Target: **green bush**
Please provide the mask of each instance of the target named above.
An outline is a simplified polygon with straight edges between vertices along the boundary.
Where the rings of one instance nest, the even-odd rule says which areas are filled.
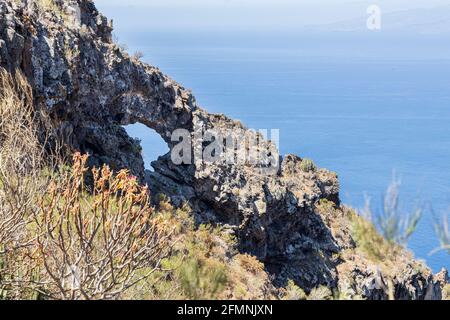
[[[432,254],[438,251],[446,250],[450,255],[450,230],[449,217],[450,216],[446,215],[439,221],[438,219],[435,225],[435,230],[440,242],[440,247],[433,251]]]
[[[317,171],[317,168],[313,161],[309,159],[303,159],[301,163],[300,167],[303,172],[313,172]]]
[[[380,210],[374,210],[371,206],[370,200],[366,200],[366,206],[362,213],[364,217],[372,222],[387,241],[392,244],[398,244],[405,247],[413,233],[415,232],[423,214],[423,210],[420,206],[409,212],[402,210],[400,206],[400,199],[399,194],[400,182],[395,178],[389,187],[383,197],[382,205]]]
[[[377,230],[374,224],[370,221],[360,216],[355,215],[352,219],[351,230],[353,239],[354,239],[357,245],[357,248],[369,258],[375,262],[382,262],[391,259],[397,251],[397,247],[386,240]]]
[[[283,296],[283,300],[304,300],[308,299],[306,293],[291,280],[289,280],[287,285],[285,289],[285,292]]]
[[[447,284],[443,289],[443,300],[450,300],[450,284]]]

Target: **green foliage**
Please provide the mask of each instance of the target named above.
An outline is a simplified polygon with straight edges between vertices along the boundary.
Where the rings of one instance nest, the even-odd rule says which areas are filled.
[[[342,288],[339,290],[334,290],[333,293],[333,299],[336,300],[342,301],[353,300],[351,301],[360,300],[366,300],[360,295],[355,295],[354,292],[347,287],[348,288]]]
[[[226,267],[224,264],[214,260],[204,259],[204,257],[192,257],[184,263],[180,269],[178,275],[180,279],[181,286],[188,298],[196,300],[201,299],[211,299],[216,296],[217,293],[223,290],[227,282]]]
[[[317,168],[313,161],[310,159],[303,159],[301,163],[300,167],[303,172],[313,172],[317,171]]]
[[[432,254],[438,251],[446,250],[450,255],[450,232],[449,221],[449,217],[450,216],[446,215],[439,221],[438,219],[435,225],[435,230],[440,242],[440,247],[433,251]]]
[[[187,298],[196,300],[201,299],[215,299],[222,293],[228,281],[227,274],[227,266],[222,255],[226,252],[217,252],[216,242],[220,239],[221,230],[210,226],[202,225],[197,230],[190,228],[184,239],[183,248],[183,256],[180,260],[179,256],[181,252],[171,258],[182,262],[180,266],[175,272],[175,276],[179,283],[181,289]],[[192,226],[194,222],[190,222],[189,224]]]
[[[364,253],[371,259],[376,262],[381,262],[391,258],[396,251],[396,246],[386,240],[377,230],[374,224],[368,220],[360,216],[355,215],[352,219],[351,230],[353,239],[356,241],[358,249],[363,253]]]

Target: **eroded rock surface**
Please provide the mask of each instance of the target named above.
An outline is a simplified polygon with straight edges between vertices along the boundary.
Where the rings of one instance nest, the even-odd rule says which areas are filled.
[[[135,123],[141,123],[156,131],[167,143],[170,148],[174,147],[171,137],[173,130],[183,128],[194,134],[198,128],[225,131],[230,129],[246,134],[248,130],[238,122],[221,115],[210,114],[198,106],[192,93],[165,75],[158,69],[131,57],[112,41],[112,23],[98,12],[90,0],[54,0],[52,7],[43,7],[40,1],[24,1],[0,0],[0,65],[12,71],[19,68],[26,74],[33,86],[36,108],[50,115],[54,135],[61,137],[71,149],[89,153],[92,165],[109,164],[113,169],[127,168],[149,184],[154,193],[160,192],[170,196],[174,203],[190,202],[198,222],[218,223],[226,226],[238,237],[241,251],[255,255],[275,277],[274,282],[283,286],[289,278],[307,290],[323,285],[333,288],[341,288],[344,279],[350,281],[355,294],[371,299],[384,299],[388,297],[387,287],[381,273],[364,263],[344,261],[338,256],[341,251],[355,247],[348,223],[339,202],[339,183],[335,173],[322,169],[303,170],[301,158],[290,154],[282,158],[279,170],[270,175],[262,173],[260,166],[246,164],[208,163],[195,162],[190,165],[173,165],[169,153],[152,164],[156,172],[145,172],[139,143],[128,136],[122,126]],[[427,269],[418,272],[412,267],[407,272],[400,270],[396,279],[395,297],[406,299],[440,299],[440,287],[448,280],[447,275],[436,277]],[[336,209],[331,216],[318,212],[315,205],[323,200],[329,201]],[[338,232],[332,232],[332,226],[338,224]]]

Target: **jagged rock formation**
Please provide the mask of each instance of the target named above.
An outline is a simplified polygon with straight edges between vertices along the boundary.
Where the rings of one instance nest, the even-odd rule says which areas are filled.
[[[238,237],[241,251],[255,255],[275,277],[274,283],[282,285],[290,278],[307,291],[322,284],[334,288],[351,288],[352,294],[371,299],[388,298],[386,282],[379,270],[373,269],[369,262],[350,258],[343,260],[339,253],[357,247],[352,238],[346,210],[340,207],[338,178],[335,173],[325,170],[303,170],[301,158],[291,155],[282,158],[279,170],[273,175],[262,174],[260,166],[248,164],[206,163],[196,162],[190,165],[173,165],[169,154],[161,157],[153,164],[155,172],[145,172],[139,144],[127,135],[122,125],[141,123],[153,129],[173,148],[171,137],[173,130],[183,128],[195,135],[195,130],[213,129],[223,132],[232,129],[240,135],[248,134],[247,129],[238,122],[221,115],[210,114],[198,106],[191,92],[181,86],[157,69],[131,57],[112,41],[112,23],[98,12],[90,0],[76,0],[32,1],[0,0],[0,65],[10,70],[21,69],[29,79],[34,89],[36,109],[49,114],[55,135],[63,137],[66,146],[91,154],[91,166],[107,163],[115,169],[128,168],[136,175],[148,182],[154,192],[161,192],[171,197],[174,203],[189,201],[198,222],[210,222],[225,225]],[[417,263],[408,258],[402,263],[394,280],[396,297],[404,299],[440,299],[442,285],[448,280],[447,275],[433,276],[429,270],[417,271]],[[317,209],[317,204],[324,199],[333,204],[332,214]],[[272,143],[265,142],[275,155]]]

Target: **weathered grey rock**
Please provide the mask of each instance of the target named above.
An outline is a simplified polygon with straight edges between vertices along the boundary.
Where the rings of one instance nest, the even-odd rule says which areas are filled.
[[[44,111],[50,115],[54,138],[62,140],[69,148],[90,154],[91,165],[109,164],[113,169],[127,168],[150,185],[152,192],[169,195],[174,203],[180,205],[186,200],[191,204],[198,222],[218,223],[224,225],[238,237],[241,251],[256,255],[275,276],[275,282],[282,285],[290,278],[307,291],[322,284],[337,289],[343,279],[353,279],[353,293],[372,299],[386,299],[387,293],[382,274],[355,267],[343,277],[336,268],[343,263],[336,255],[344,249],[354,248],[347,222],[342,222],[338,233],[331,231],[330,225],[337,221],[345,221],[343,217],[333,216],[325,217],[318,213],[315,206],[320,200],[327,200],[339,208],[339,183],[335,173],[322,169],[306,172],[301,168],[302,159],[291,154],[283,158],[279,169],[273,174],[263,174],[266,168],[253,164],[200,163],[178,166],[173,164],[169,154],[161,157],[152,164],[156,172],[145,172],[139,143],[128,136],[122,126],[135,123],[141,123],[156,131],[172,149],[171,133],[176,129],[182,128],[191,132],[194,138],[197,129],[214,129],[224,133],[229,129],[260,139],[238,122],[221,115],[210,114],[198,106],[192,93],[156,69],[131,57],[112,41],[112,22],[100,14],[90,0],[55,0],[53,8],[43,8],[34,1],[0,0],[0,65],[10,70],[20,69],[26,74],[34,89],[36,108]],[[439,288],[446,279],[438,279],[409,270],[397,278],[396,295],[400,298],[439,298]],[[265,145],[274,152],[272,143],[265,141]]]

